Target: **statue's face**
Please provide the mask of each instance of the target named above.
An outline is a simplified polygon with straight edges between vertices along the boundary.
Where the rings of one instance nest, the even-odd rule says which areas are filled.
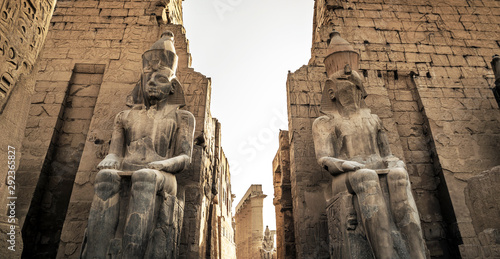
[[[354,83],[348,78],[338,78],[335,87],[337,89],[329,89],[330,98],[333,100],[338,100],[343,107],[359,108],[361,104],[362,98],[362,93],[361,88]]]
[[[150,104],[154,104],[163,99],[167,97],[172,92],[173,88],[172,84],[169,78],[171,71],[168,69],[160,68],[156,69],[144,68],[142,76],[142,80],[144,92],[144,97],[149,100]]]

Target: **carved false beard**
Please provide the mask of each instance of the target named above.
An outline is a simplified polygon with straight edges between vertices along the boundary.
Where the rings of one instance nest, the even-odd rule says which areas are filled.
[[[158,103],[158,102],[162,99],[157,96],[149,96],[149,103],[150,105],[154,105]]]

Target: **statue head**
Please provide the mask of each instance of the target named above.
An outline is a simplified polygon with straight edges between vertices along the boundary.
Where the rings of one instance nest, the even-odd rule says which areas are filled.
[[[175,51],[172,32],[167,31],[162,34],[160,39],[147,51],[142,55],[143,64],[142,68],[141,85],[142,93],[146,107],[153,105],[166,98],[175,91],[173,81],[177,69],[178,57]]]
[[[343,70],[338,71],[331,76],[333,78],[327,80],[324,88],[321,106],[321,110],[325,112],[326,111],[334,109],[357,109],[363,107],[363,100],[366,96],[362,81],[363,81],[362,77],[357,72],[352,70],[349,64],[346,64]]]
[[[358,74],[355,70],[357,70],[359,65],[359,55],[354,49],[349,42],[340,37],[339,32],[333,31],[330,35],[330,39],[328,42],[327,55],[324,61],[326,72],[328,78],[325,83],[321,105],[321,111],[324,112],[356,109],[361,108],[363,104],[363,100],[366,96],[362,81],[362,76]]]

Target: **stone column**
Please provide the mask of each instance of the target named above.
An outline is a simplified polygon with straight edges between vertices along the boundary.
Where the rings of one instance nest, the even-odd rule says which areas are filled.
[[[263,199],[268,196],[262,193],[262,185],[251,185],[237,206],[235,215],[236,227],[236,250],[237,258],[260,258],[260,251],[259,249],[262,243],[263,231],[263,215],[262,211],[263,207]]]

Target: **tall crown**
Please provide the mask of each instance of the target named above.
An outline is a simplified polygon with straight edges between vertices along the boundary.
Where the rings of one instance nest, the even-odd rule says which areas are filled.
[[[170,70],[169,80],[175,77],[178,61],[178,57],[175,50],[174,43],[174,34],[170,31],[165,31],[161,36],[161,38],[153,44],[151,48],[145,52],[142,56],[143,62],[143,69],[152,69],[156,70],[160,69],[165,69]]]
[[[339,32],[333,31],[330,35],[330,42],[327,50],[328,54],[325,59],[324,62],[326,69],[327,75],[329,78],[338,71],[343,70],[347,64],[354,70],[358,70],[359,66],[359,54],[353,48],[345,39],[341,38]]]

